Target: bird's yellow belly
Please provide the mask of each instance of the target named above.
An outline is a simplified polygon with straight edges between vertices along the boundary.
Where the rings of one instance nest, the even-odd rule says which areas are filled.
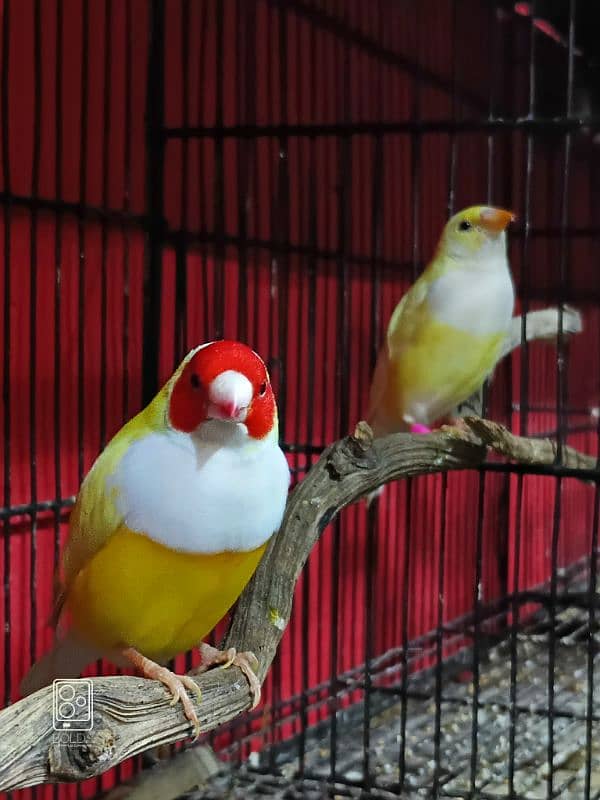
[[[73,626],[89,641],[106,651],[125,646],[134,647],[151,659],[162,662],[198,644],[231,607],[252,575],[267,544],[248,552],[227,552],[212,554],[191,554],[172,550],[122,526],[78,575],[67,597],[66,608],[70,613]]]
[[[422,335],[416,338],[402,353],[394,365],[394,379],[392,383],[390,397],[391,403],[400,403],[400,414],[412,416],[417,422],[430,423],[449,413],[482,385],[496,363],[505,334],[501,333],[482,336],[477,336],[445,324],[431,321]]]

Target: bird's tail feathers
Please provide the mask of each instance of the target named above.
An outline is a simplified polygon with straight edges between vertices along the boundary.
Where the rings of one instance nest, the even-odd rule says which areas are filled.
[[[51,683],[54,679],[78,677],[86,666],[102,656],[98,649],[83,641],[72,630],[61,638],[56,640],[51,650],[35,663],[21,682],[20,691],[22,696],[26,696]]]

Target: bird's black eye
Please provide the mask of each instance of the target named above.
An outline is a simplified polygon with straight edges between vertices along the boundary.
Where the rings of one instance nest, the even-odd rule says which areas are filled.
[[[266,394],[267,384],[268,383],[264,382],[260,385],[258,393],[260,397],[262,397]]]
[[[459,225],[459,230],[462,231],[466,231],[471,229],[472,227],[470,222],[466,220],[463,220]]]
[[[200,380],[199,376],[195,373],[191,373],[190,380],[191,385],[193,389],[198,389],[200,386]]]

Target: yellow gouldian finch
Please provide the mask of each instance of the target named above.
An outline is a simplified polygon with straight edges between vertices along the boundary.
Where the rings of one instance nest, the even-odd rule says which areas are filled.
[[[193,349],[151,403],[117,433],[97,459],[83,482],[73,510],[62,565],[61,591],[57,605],[60,633],[52,650],[33,666],[20,688],[25,695],[57,678],[75,677],[88,664],[102,655],[119,664],[132,664],[146,677],[162,681],[198,732],[198,718],[185,687],[198,694],[198,686],[190,677],[175,674],[161,665],[197,644],[229,610],[252,575],[270,539],[282,521],[290,479],[288,464],[278,444],[277,408],[266,368],[259,356],[243,343],[219,340]],[[260,684],[253,671],[257,663],[254,654],[220,650],[201,644],[202,670],[215,664],[238,665],[249,680],[255,706],[260,699]]]
[[[510,326],[514,305],[514,289],[507,258],[506,227],[515,217],[510,211],[485,206],[474,206],[457,213],[446,224],[434,256],[422,274],[397,305],[390,320],[385,341],[378,358],[371,386],[368,421],[376,437],[404,430],[426,433],[436,421],[447,416],[481,386],[494,369]]]

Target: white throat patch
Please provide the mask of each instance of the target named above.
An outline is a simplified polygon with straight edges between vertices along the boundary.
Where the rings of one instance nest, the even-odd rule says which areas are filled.
[[[257,442],[248,438],[242,425],[210,420],[191,435],[170,430],[151,434],[132,443],[108,483],[116,490],[115,503],[127,526],[172,549],[195,553],[211,553],[252,550],[265,543],[279,527],[285,507],[290,478],[286,459],[274,438]]]
[[[427,296],[429,307],[436,320],[468,333],[476,335],[485,335],[501,333],[508,330],[514,307],[514,289],[506,256],[495,256],[494,263],[480,269],[471,266],[464,268],[455,266],[431,284]]]

